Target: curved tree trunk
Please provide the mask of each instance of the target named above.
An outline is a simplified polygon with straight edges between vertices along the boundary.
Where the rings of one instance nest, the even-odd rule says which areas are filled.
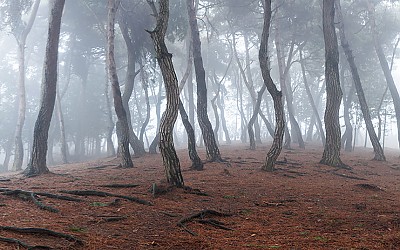
[[[43,68],[43,76],[42,83],[41,102],[38,117],[36,121],[34,129],[33,142],[30,162],[24,172],[24,175],[29,176],[44,174],[49,172],[46,162],[47,145],[49,128],[54,108],[56,94],[57,76],[58,54],[58,48],[62,14],[65,2],[65,0],[55,0],[52,4],[49,19],[48,35],[45,56],[45,60]]]
[[[148,90],[149,84],[148,84],[146,76],[145,77],[143,66],[141,66],[142,69],[140,74],[141,74],[142,87],[145,95],[146,109],[146,116],[145,120],[142,125],[139,136],[139,141],[143,142],[143,139],[146,128],[150,120],[150,106]]]
[[[222,128],[224,132],[226,141],[227,144],[231,144],[231,140],[229,134],[229,133],[226,122],[224,110],[225,109],[224,102],[224,97],[219,96],[217,99],[217,105],[220,111],[221,116],[221,120]]]
[[[24,126],[25,120],[26,108],[25,73],[25,49],[26,41],[27,37],[31,30],[37,14],[38,8],[41,0],[36,0],[33,4],[29,19],[25,27],[22,32],[14,35],[17,41],[18,47],[17,53],[18,55],[19,72],[18,79],[19,77],[18,88],[18,116],[15,133],[15,148],[14,157],[13,170],[18,171],[22,169],[22,167],[24,156],[24,150],[22,138],[22,131]]]
[[[118,131],[120,126],[119,143],[118,149],[119,151],[118,157],[119,156],[121,162],[120,165],[123,168],[129,168],[133,167],[133,164],[129,150],[129,127],[127,118],[127,114],[124,108],[119,83],[114,55],[115,24],[115,19],[116,11],[118,7],[120,0],[108,0],[108,29],[107,36],[108,68],[111,84],[112,91],[114,102],[114,108],[118,118],[117,125],[117,129]]]
[[[134,154],[138,156],[145,154],[144,144],[137,136],[134,131],[132,126],[131,115],[129,107],[129,101],[131,97],[134,88],[134,84],[135,78],[141,69],[137,72],[135,67],[136,61],[136,55],[137,51],[135,51],[135,47],[133,43],[127,27],[124,21],[121,21],[119,26],[125,42],[126,44],[128,55],[128,64],[126,74],[125,85],[124,92],[122,96],[122,102],[126,113],[129,130],[129,140],[130,144],[134,151]]]
[[[150,32],[151,37],[153,41],[155,50],[157,55],[157,59],[163,76],[167,100],[166,109],[162,116],[159,132],[160,136],[160,149],[166,173],[167,180],[169,184],[179,187],[184,187],[184,182],[181,172],[179,159],[176,153],[173,141],[173,128],[178,115],[179,97],[179,92],[178,81],[172,61],[172,54],[169,53],[164,40],[169,18],[169,0],[161,0],[159,3],[159,12],[157,13],[154,2],[147,0],[152,7],[153,13],[157,18],[157,24],[154,30]]]
[[[326,99],[326,107],[324,119],[326,131],[326,142],[322,158],[320,162],[322,164],[337,167],[348,167],[340,160],[341,136],[339,117],[339,112],[342,95],[342,91],[340,86],[338,64],[339,60],[338,45],[334,24],[335,9],[334,8],[334,0],[323,0],[323,29],[325,45],[325,69],[326,91],[327,96]]]
[[[276,125],[274,137],[272,145],[268,153],[267,154],[266,161],[262,167],[262,170],[270,171],[274,171],[274,165],[282,149],[282,145],[285,125],[284,115],[284,111],[282,99],[282,92],[278,91],[272,79],[270,74],[270,70],[268,60],[268,41],[270,28],[271,14],[271,0],[265,0],[264,7],[264,21],[262,34],[259,52],[259,58],[262,75],[265,84],[274,101],[274,105]]]
[[[302,52],[300,49],[300,62],[303,80],[308,98],[312,108],[315,119],[317,123],[323,146],[325,146],[325,142],[326,140],[325,135],[323,129],[322,122],[319,115],[318,110],[313,98],[308,82],[306,75],[305,66],[304,60],[302,56]]]
[[[364,93],[361,82],[351,49],[349,44],[346,38],[344,28],[344,21],[342,16],[340,4],[340,0],[336,0],[337,18],[338,16],[341,45],[343,49],[350,67],[355,87],[364,119],[369,136],[375,153],[374,160],[382,161],[386,160],[382,147],[380,144],[372,123],[370,114],[369,110]]]
[[[390,92],[392,97],[394,106],[397,123],[398,135],[398,142],[400,147],[400,96],[397,89],[386,58],[383,51],[382,47],[379,41],[378,34],[376,29],[375,18],[374,14],[375,10],[372,2],[369,0],[368,3],[369,13],[369,17],[371,22],[373,39],[375,50],[379,60],[382,69]]]
[[[193,45],[193,55],[195,71],[196,78],[197,84],[197,110],[198,122],[200,126],[202,132],[204,143],[206,148],[207,158],[210,161],[222,161],[220,153],[213,131],[212,126],[209,120],[207,113],[207,91],[205,75],[205,71],[203,66],[203,62],[201,52],[201,44],[193,0],[187,0],[187,7]]]

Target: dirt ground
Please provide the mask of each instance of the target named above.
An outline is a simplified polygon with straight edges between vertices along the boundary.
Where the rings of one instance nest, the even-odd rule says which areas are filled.
[[[322,148],[310,145],[304,150],[296,148],[282,151],[276,171],[272,173],[260,171],[269,146],[265,144],[251,152],[246,145],[221,145],[221,155],[230,163],[206,163],[204,171],[189,171],[190,162],[185,149],[179,151],[185,184],[194,190],[173,189],[165,193],[151,193],[155,183],[156,192],[163,188],[164,172],[160,155],[149,155],[134,159],[135,169],[118,169],[116,159],[110,158],[85,163],[64,165],[50,168],[52,174],[27,179],[17,174],[10,174],[0,177],[0,237],[17,240],[30,246],[43,246],[32,249],[80,249],[341,249],[400,249],[400,153],[393,150],[386,151],[388,162],[373,161],[372,149],[357,148],[353,153],[342,153],[342,160],[351,166],[353,170],[342,170],[318,164],[322,154]],[[88,195],[80,196],[63,192],[68,190],[95,191],[107,192],[106,196],[102,193],[94,193],[105,197]],[[27,228],[42,228],[65,234],[53,235],[47,231],[15,231],[8,227]],[[0,242],[0,249],[27,249],[14,242]],[[67,201],[37,193],[48,193],[78,198],[83,201]],[[151,205],[140,204],[127,197],[110,196],[111,194],[134,197],[150,202]],[[32,193],[12,192],[18,188]],[[199,149],[201,157],[205,158],[204,149]],[[31,199],[31,194],[37,199],[37,205]],[[40,203],[44,209],[39,208]]]

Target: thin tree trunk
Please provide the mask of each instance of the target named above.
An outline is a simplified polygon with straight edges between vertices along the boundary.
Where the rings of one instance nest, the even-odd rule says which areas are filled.
[[[376,29],[375,16],[375,10],[372,2],[369,0],[368,5],[369,17],[371,22],[373,39],[375,50],[379,60],[382,69],[390,92],[392,97],[394,106],[397,123],[398,135],[398,142],[400,147],[400,97],[397,89],[386,58],[384,54],[383,50],[378,37],[379,36]]]
[[[354,59],[354,57],[349,44],[346,38],[344,28],[344,22],[341,11],[340,0],[336,0],[335,3],[336,3],[337,15],[339,23],[339,28],[341,44],[349,64],[353,79],[353,80],[359,101],[361,109],[369,136],[375,153],[374,160],[382,161],[386,161],[386,159],[382,148],[380,144],[372,123],[370,114],[362,86],[362,85]]]
[[[105,83],[104,93],[106,100],[107,130],[106,136],[107,146],[107,156],[114,156],[117,154],[116,153],[114,145],[112,138],[115,125],[113,119],[112,114],[111,103],[109,93],[109,83],[108,64],[108,59],[106,59],[106,64],[105,62],[106,67],[105,70],[106,74]],[[107,54],[106,58],[107,56],[108,58],[108,52],[106,52]]]
[[[31,30],[37,14],[38,8],[41,0],[36,0],[33,4],[29,19],[25,27],[22,32],[14,35],[17,41],[18,49],[17,51],[18,55],[19,72],[18,79],[19,77],[18,88],[18,116],[15,133],[15,148],[14,157],[13,170],[17,171],[21,170],[24,158],[24,150],[22,138],[22,131],[25,123],[26,105],[25,77],[25,49],[26,41],[27,37]]]
[[[319,115],[318,110],[313,98],[308,82],[305,69],[305,64],[304,60],[302,56],[302,52],[300,49],[300,62],[302,73],[303,80],[308,98],[312,108],[315,119],[317,123],[323,146],[325,146],[325,142],[326,140],[325,135],[323,129],[322,122]]]
[[[205,73],[201,51],[201,44],[194,5],[193,0],[187,0],[187,8],[189,19],[189,23],[191,31],[192,40],[193,44],[193,55],[195,71],[196,78],[197,84],[197,112],[198,120],[202,133],[204,142],[206,149],[207,159],[210,161],[222,161],[220,153],[213,131],[212,126],[209,120],[207,113],[207,89],[206,84]]]
[[[169,52],[164,41],[168,23],[169,15],[169,0],[161,0],[159,3],[159,12],[157,13],[153,0],[147,0],[152,7],[153,13],[157,18],[157,24],[154,30],[150,32],[151,37],[153,41],[155,50],[157,55],[157,60],[163,76],[167,100],[166,109],[162,117],[159,131],[160,137],[160,150],[162,157],[168,183],[178,187],[184,187],[184,182],[181,172],[179,159],[176,153],[173,140],[173,128],[177,118],[179,102],[179,92],[178,81],[172,61],[172,56]]]
[[[62,111],[61,102],[59,92],[57,88],[56,93],[56,113],[58,118],[60,133],[61,154],[62,161],[64,164],[68,163],[68,145],[66,141],[65,127],[64,118]]]
[[[222,126],[225,136],[226,142],[227,144],[231,144],[231,140],[229,135],[229,131],[227,127],[224,111],[225,108],[224,103],[224,97],[219,96],[217,99],[217,105],[220,111],[221,116],[221,120]]]
[[[44,174],[49,172],[46,162],[47,145],[49,128],[54,108],[56,95],[57,75],[58,53],[58,49],[62,14],[65,2],[65,0],[55,0],[52,2],[49,20],[48,35],[45,56],[45,60],[43,68],[43,73],[41,103],[37,119],[35,124],[33,138],[33,142],[30,162],[24,172],[24,175],[29,176]]]
[[[118,6],[120,2],[119,0],[108,0],[108,29],[107,36],[108,68],[114,102],[114,108],[118,118],[117,125],[117,131],[119,126],[120,126],[119,149],[120,166],[123,168],[129,168],[133,167],[133,164],[129,150],[129,127],[127,118],[127,114],[124,108],[119,83],[114,55],[115,23],[115,17]]]
[[[146,109],[146,116],[145,120],[142,125],[139,136],[139,141],[144,142],[143,137],[146,130],[146,128],[150,120],[150,106],[148,90],[149,85],[147,81],[147,79],[144,72],[143,66],[141,66],[142,69],[140,74],[141,74],[142,87],[145,95]]]
[[[325,69],[326,91],[327,96],[326,99],[326,107],[324,119],[326,131],[326,142],[322,158],[320,162],[322,164],[337,167],[348,167],[340,160],[341,136],[339,118],[339,112],[342,95],[342,91],[340,85],[338,64],[339,60],[338,45],[334,24],[335,9],[334,6],[334,0],[323,0],[323,28],[325,47]]]
[[[271,95],[273,99],[274,103],[275,116],[276,124],[274,137],[272,145],[267,155],[266,160],[263,166],[262,165],[262,170],[269,171],[273,171],[276,160],[280,154],[282,147],[283,138],[285,125],[284,115],[284,111],[282,99],[282,92],[278,91],[272,79],[270,74],[270,70],[268,60],[268,43],[270,27],[271,15],[271,0],[265,0],[264,5],[264,21],[259,53],[259,58],[262,75],[264,83],[267,87],[268,91]]]

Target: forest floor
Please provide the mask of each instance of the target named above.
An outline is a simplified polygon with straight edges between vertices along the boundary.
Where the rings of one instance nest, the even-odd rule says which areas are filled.
[[[185,184],[193,190],[174,189],[162,194],[164,172],[160,155],[148,155],[134,159],[135,169],[116,169],[117,161],[113,157],[84,163],[55,166],[50,168],[53,173],[28,179],[14,173],[0,176],[0,239],[12,242],[0,242],[0,249],[27,249],[17,242],[31,246],[44,246],[59,249],[270,249],[400,249],[400,163],[399,152],[387,150],[387,162],[373,161],[372,149],[357,148],[353,153],[342,153],[342,160],[351,166],[352,170],[338,169],[318,164],[322,154],[322,147],[308,145],[306,149],[283,150],[275,172],[264,172],[259,169],[265,158],[269,145],[263,144],[254,151],[248,150],[246,145],[221,145],[221,154],[229,163],[206,163],[204,171],[189,171],[190,162],[184,149],[179,151]],[[152,203],[150,205],[140,204],[128,197],[135,197]],[[69,201],[58,199],[64,196],[77,198],[83,201]],[[83,196],[65,193],[80,190]],[[49,197],[42,193],[64,195],[60,197]],[[205,158],[204,149],[199,149],[201,157]],[[151,193],[155,183],[157,192]]]

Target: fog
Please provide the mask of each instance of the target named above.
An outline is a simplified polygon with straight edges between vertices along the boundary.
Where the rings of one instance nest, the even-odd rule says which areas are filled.
[[[58,63],[57,96],[60,106],[56,103],[49,132],[47,165],[56,165],[65,162],[79,162],[113,155],[108,137],[113,141],[112,148],[117,149],[117,137],[115,127],[117,117],[114,110],[110,85],[106,71],[106,43],[107,1],[66,0],[62,19]],[[208,115],[219,145],[234,143],[249,143],[247,125],[252,115],[257,95],[263,84],[258,55],[262,25],[261,4],[257,1],[204,1],[200,0],[197,13],[208,92]],[[281,4],[272,1],[274,6],[269,43],[270,66],[272,77],[278,89],[286,88],[288,92],[285,98],[285,112],[292,141],[290,147],[298,147],[292,120],[289,116],[288,103],[294,107],[293,116],[299,125],[301,136],[307,144],[322,144],[321,136],[305,85],[305,76],[323,126],[326,101],[324,67],[324,44],[322,28],[321,1],[301,1],[285,2]],[[40,1],[35,20],[24,44],[24,86],[21,87],[21,59],[18,49],[24,29],[29,21],[35,1],[4,0],[0,4],[1,23],[0,28],[0,148],[0,161],[1,171],[20,170],[14,167],[17,130],[22,97],[26,105],[22,123],[23,169],[27,165],[31,156],[34,126],[39,111],[43,67],[47,37],[49,10],[48,1]],[[135,0],[122,0],[117,12],[116,27],[115,56],[121,92],[125,95],[129,82],[133,84],[132,95],[128,96],[131,127],[134,133],[147,151],[155,138],[166,103],[164,84],[150,35],[145,31],[154,29],[155,21],[152,11],[145,1]],[[398,149],[396,118],[394,103],[372,41],[373,37],[367,7],[359,1],[343,1],[342,8],[347,38],[351,44],[374,127],[384,147]],[[375,16],[379,38],[397,88],[400,89],[400,3],[396,1],[375,1]],[[349,138],[357,154],[357,147],[371,147],[357,96],[354,92],[352,76],[343,51],[339,45],[340,61],[339,68],[343,99],[340,110],[341,133],[345,132],[347,118],[354,136]],[[185,1],[171,0],[169,24],[166,36],[168,49],[172,54],[177,77],[180,82],[187,71],[190,39]],[[191,69],[180,95],[191,124],[194,128],[198,147],[203,145],[196,109],[197,103],[195,71]],[[260,108],[267,121],[274,127],[275,123],[272,98],[267,91],[263,94]],[[272,138],[264,120],[259,115],[255,127],[256,143],[270,143]],[[177,148],[187,148],[187,135],[179,115],[174,130],[174,143]],[[67,149],[67,160],[62,158],[63,132]],[[304,75],[301,67],[302,63],[305,68]],[[134,81],[129,77],[135,74]]]

